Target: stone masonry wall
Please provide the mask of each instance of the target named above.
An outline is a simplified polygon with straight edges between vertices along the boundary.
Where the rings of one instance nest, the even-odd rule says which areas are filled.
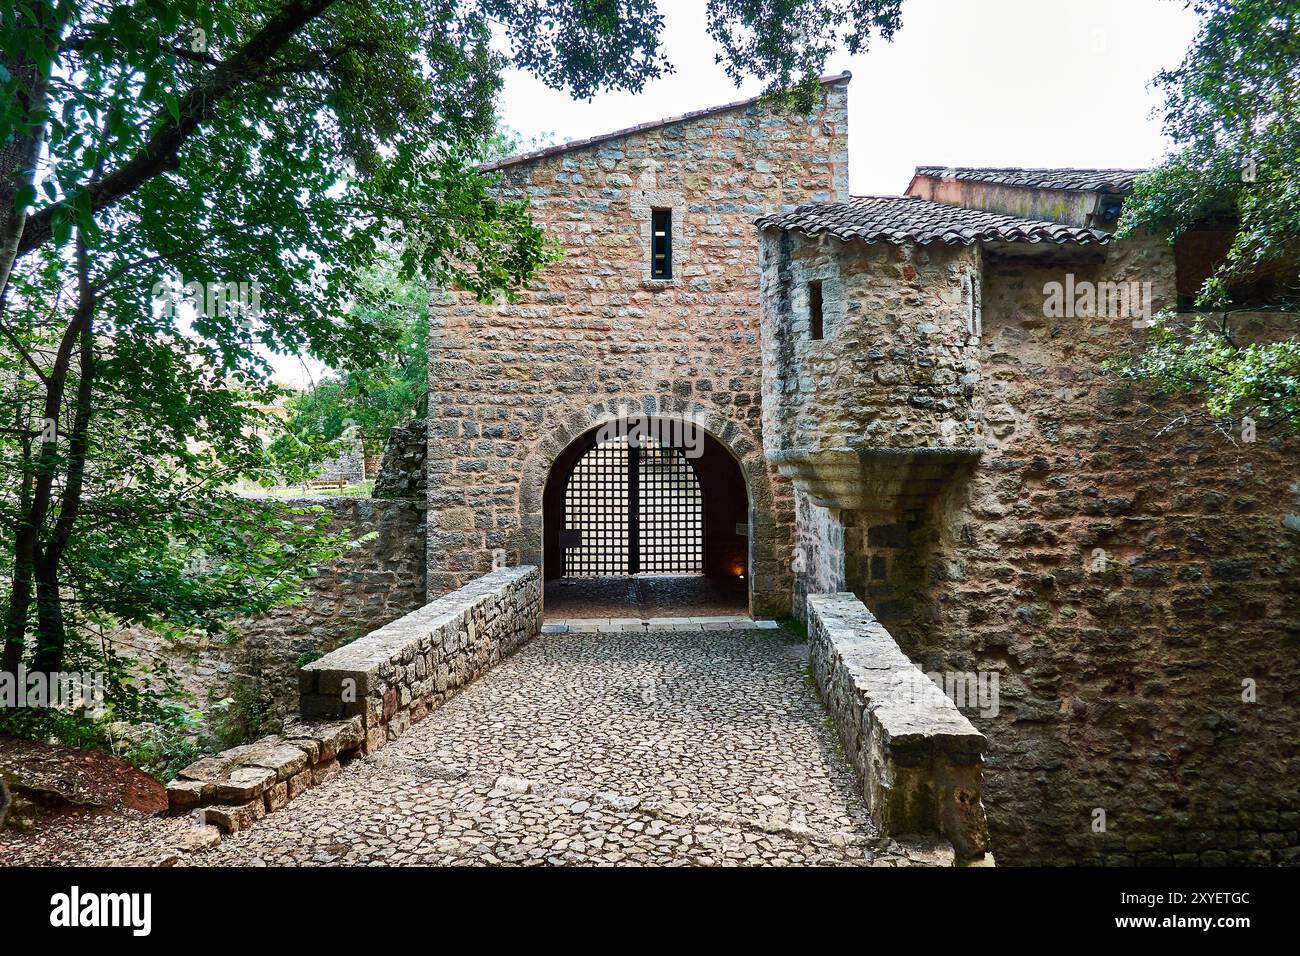
[[[342,481],[350,483],[359,483],[365,480],[367,475],[366,466],[367,459],[362,436],[356,434],[338,454],[322,462],[315,472],[312,479],[316,481]]]
[[[810,201],[843,198],[847,195],[847,76],[825,83],[823,104],[811,115],[782,115],[748,102],[509,165],[504,171],[503,193],[530,197],[534,217],[564,250],[564,261],[548,267],[516,303],[484,307],[461,293],[437,298],[431,337],[430,380],[428,584],[431,596],[447,592],[490,568],[497,548],[511,564],[542,554],[541,486],[556,453],[546,440],[596,425],[612,403],[630,413],[708,419],[723,424],[717,437],[735,453],[750,485],[751,511],[768,523],[751,535],[749,575],[756,614],[789,610],[792,506],[789,486],[762,457],[760,433],[759,263],[752,222],[760,214]],[[671,208],[674,216],[674,278],[660,281],[649,277],[649,221],[654,208]]]
[[[882,834],[940,833],[952,843],[960,859],[981,858],[990,847],[981,796],[981,766],[985,740],[944,693],[900,651],[895,641],[852,593],[812,594],[807,605],[811,673],[847,752],[863,783],[867,805]]]
[[[381,462],[378,468],[372,493],[372,498],[385,499],[407,499],[426,504],[428,492],[425,466],[428,448],[428,422],[424,419],[417,419],[405,424],[392,427]]]
[[[806,493],[797,488],[794,492],[796,524],[795,552],[792,560],[793,582],[793,615],[802,620],[806,620],[807,598],[809,594],[821,594],[845,591],[847,587],[846,581],[851,575],[846,564],[855,544],[850,537],[846,542],[846,531],[839,511],[817,506]]]
[[[767,232],[761,236],[764,260],[764,440],[767,453],[785,455],[798,448],[812,455],[830,449],[976,448],[985,430],[979,354],[981,252],[971,247],[902,248]],[[901,566],[910,559],[905,523],[918,520],[887,500],[874,503],[876,511],[820,506],[801,488],[796,493],[795,613],[802,616],[804,594],[859,589],[879,618],[893,628],[915,604],[913,595],[896,593],[895,580],[913,581],[912,575],[888,573],[888,560]],[[809,338],[807,282],[821,279],[825,306],[824,339]],[[877,466],[888,475],[892,465]]]
[[[352,544],[341,558],[319,569],[317,576],[307,581],[303,600],[236,623],[232,635],[212,638],[196,635],[167,643],[157,634],[135,630],[119,635],[116,644],[129,657],[162,657],[203,709],[231,694],[237,685],[244,684],[275,718],[297,711],[297,669],[303,659],[333,650],[421,606],[425,600],[423,502],[323,496],[285,501],[285,507],[320,507],[330,513],[332,529],[346,532]]]
[[[859,446],[905,449],[924,447],[964,448],[977,445],[981,437],[979,330],[971,290],[979,285],[980,255],[978,247],[871,245],[825,237],[809,238],[769,230],[763,234],[764,278],[764,444],[769,453],[798,449],[813,451]],[[822,281],[824,332],[820,341],[810,338],[808,283]]]
[[[989,740],[983,789],[993,843],[1002,863],[1263,863],[1295,860],[1300,851],[1300,741],[1295,735],[1300,679],[1291,662],[1300,639],[1300,483],[1296,441],[1261,429],[1254,443],[1209,427],[1167,426],[1184,409],[1141,388],[1121,384],[1102,364],[1141,343],[1131,315],[1047,317],[1045,283],[1149,282],[1153,312],[1174,303],[1175,265],[1166,243],[1147,236],[1115,244],[1099,259],[1060,249],[1013,256],[1006,250],[980,256],[980,332],[962,357],[980,460],[907,507],[828,509],[798,495],[798,541],[812,543],[795,593],[832,589],[837,558],[848,589],[862,598],[911,658],[927,672],[998,674],[999,706],[967,715]],[[925,354],[901,334],[898,345],[798,343],[764,357],[785,379],[770,398],[768,446],[871,437],[871,421],[886,422],[875,434],[885,446],[942,437],[928,408],[908,401],[907,385],[932,386]],[[947,268],[924,270],[895,288],[888,309],[874,292],[892,258],[884,249],[864,252],[858,263],[839,250],[844,317],[860,309],[874,336],[934,323],[934,305],[953,294]],[[786,266],[826,260],[823,244],[784,240]],[[860,383],[825,402],[810,403],[840,380]],[[1242,338],[1271,333],[1257,321]],[[875,375],[892,364],[902,377]],[[798,304],[782,304],[794,324]]]
[[[990,739],[986,791],[994,840],[1002,860],[1129,864],[1266,863],[1300,858],[1300,671],[1293,665],[1300,640],[1299,449],[1295,440],[1262,431],[1254,444],[1203,426],[1164,428],[1181,409],[1140,389],[1118,386],[1100,365],[1138,336],[1128,319],[1045,319],[1042,286],[1062,279],[1062,266],[1008,261],[986,271],[982,364],[986,374],[989,438],[979,469],[940,501],[916,542],[928,600],[919,603],[905,649],[927,669],[1000,670],[1002,704],[997,718],[974,720]],[[1172,302],[1173,268],[1163,243],[1125,243],[1097,273],[1153,282],[1158,305]],[[1105,832],[1095,830],[1099,810],[1105,813]]]
[[[996,716],[969,715],[989,739],[984,787],[993,841],[1001,863],[1264,863],[1295,859],[1300,845],[1300,745],[1294,732],[1300,679],[1290,662],[1300,639],[1296,442],[1262,430],[1254,444],[1203,426],[1164,428],[1182,409],[1142,389],[1121,385],[1101,364],[1138,341],[1130,316],[1047,318],[1043,285],[1073,273],[1078,281],[1150,281],[1156,310],[1173,301],[1173,263],[1165,244],[1137,239],[1111,248],[1104,263],[992,256],[984,263],[981,355],[984,451],[976,469],[951,481],[927,509],[893,513],[845,512],[841,516],[850,586],[890,629],[905,652],[927,671],[997,672],[1001,691]]]
[[[166,790],[171,811],[196,813],[198,822],[228,834],[245,829],[270,812],[280,809],[305,790],[333,778],[353,756],[372,753],[394,740],[460,688],[541,631],[541,582],[536,568],[511,568],[495,571],[299,669],[302,717],[286,721],[283,731],[202,759],[183,769]]]
[[[302,716],[312,721],[360,717],[364,730],[364,751],[371,754],[399,736],[461,688],[541,631],[541,577],[536,567],[500,568],[301,668],[299,672]]]

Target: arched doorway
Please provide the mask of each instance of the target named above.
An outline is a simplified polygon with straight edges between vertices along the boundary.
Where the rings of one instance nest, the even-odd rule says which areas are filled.
[[[705,611],[748,612],[749,496],[743,472],[730,451],[711,435],[682,420],[648,417],[610,421],[580,434],[556,458],[547,477],[543,498],[544,577],[573,587],[573,592],[548,586],[548,616],[554,599],[565,600],[570,593],[601,594],[623,581],[653,605],[672,599],[662,595],[681,595],[683,601],[700,603]],[[687,614],[700,608],[685,607],[677,610]]]

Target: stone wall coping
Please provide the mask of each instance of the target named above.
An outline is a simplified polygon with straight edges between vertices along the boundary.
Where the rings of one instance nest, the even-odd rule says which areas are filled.
[[[861,704],[874,716],[891,747],[920,748],[978,753],[985,749],[986,740],[948,697],[903,653],[887,630],[852,592],[808,595],[809,613],[818,616],[826,635],[853,680]]]
[[[910,660],[865,605],[851,592],[808,594],[809,668],[851,762],[860,776],[870,815],[883,834],[940,833],[951,841],[959,859],[969,861],[984,859],[989,847],[987,826],[981,798],[984,738],[933,681]]]
[[[384,665],[400,658],[411,644],[435,633],[441,628],[458,623],[467,612],[486,598],[506,595],[515,584],[539,570],[531,565],[497,569],[354,641],[302,667],[303,672],[348,672],[375,673]]]

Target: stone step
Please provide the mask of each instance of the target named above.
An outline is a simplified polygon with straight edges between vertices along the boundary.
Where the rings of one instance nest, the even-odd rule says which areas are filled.
[[[541,634],[598,632],[603,633],[671,631],[683,631],[692,632],[726,630],[779,630],[779,624],[773,620],[754,619],[746,616],[702,616],[698,617],[659,617],[647,619],[623,618],[577,618],[548,620],[543,624]]]

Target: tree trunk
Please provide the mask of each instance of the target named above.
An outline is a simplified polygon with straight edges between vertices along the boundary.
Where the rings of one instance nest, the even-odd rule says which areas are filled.
[[[94,339],[94,313],[98,300],[89,280],[89,269],[84,241],[79,233],[77,245],[80,294],[79,313],[84,313],[74,419],[69,444],[66,478],[57,521],[36,565],[37,613],[35,671],[50,674],[61,669],[66,637],[59,579],[59,569],[81,507],[88,447],[88,433],[91,417],[95,366]]]
[[[43,558],[37,564],[35,571],[36,599],[36,636],[32,670],[38,673],[53,675],[61,669],[66,637],[63,618],[57,563]]]
[[[20,466],[21,473],[18,508],[21,514],[30,508],[33,489],[32,454],[31,438],[27,432],[27,416],[20,402],[15,412],[14,428],[19,437],[22,450]],[[8,624],[8,616],[6,621],[3,657],[0,661],[0,671],[15,674],[21,662],[24,649],[25,614],[22,627],[11,633]],[[25,377],[20,366],[16,386],[20,392]]]
[[[13,574],[8,614],[5,624],[5,670],[16,673],[31,611],[37,566],[40,556],[40,535],[50,509],[55,474],[58,466],[57,435],[53,441],[42,441],[32,467],[33,475],[31,503],[18,518],[15,536]],[[61,339],[52,370],[45,380],[44,422],[57,422],[61,411],[73,351],[93,317],[95,298],[89,279],[87,258],[83,239],[78,233],[79,299],[76,314]],[[16,647],[19,660],[13,659]]]
[[[41,145],[48,123],[44,118],[37,124],[23,123],[16,128],[12,139],[0,148],[0,290],[5,290],[27,219],[27,205],[15,210],[14,199],[19,189],[33,184],[35,168],[40,155]],[[22,119],[39,114],[43,117],[48,98],[48,75],[40,70],[37,62],[29,58],[24,50],[12,63],[3,64],[17,83],[16,97]],[[55,20],[55,13],[48,0],[40,0],[35,5],[36,27],[23,26],[44,36],[52,49],[63,26],[63,20]],[[12,13],[16,19],[20,14],[15,9]],[[3,308],[3,297],[0,297],[0,312]]]

